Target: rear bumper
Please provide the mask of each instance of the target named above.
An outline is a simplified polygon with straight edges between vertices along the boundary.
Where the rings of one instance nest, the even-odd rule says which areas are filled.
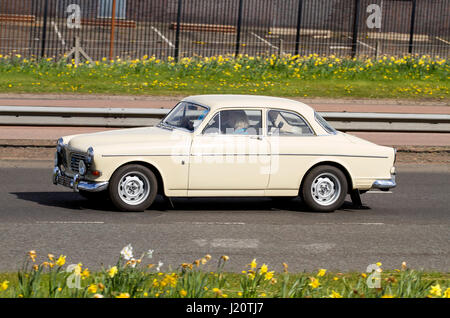
[[[53,170],[53,176],[52,178],[53,184],[57,185],[59,184],[70,188],[77,192],[80,190],[91,192],[97,192],[102,191],[107,189],[108,185],[108,181],[102,182],[93,182],[89,181],[81,180],[81,177],[77,174],[73,177],[66,176],[59,168],[55,166]]]
[[[386,191],[392,188],[396,187],[395,175],[391,175],[391,179],[383,179],[375,180],[373,184],[372,185],[372,189],[378,189]]]

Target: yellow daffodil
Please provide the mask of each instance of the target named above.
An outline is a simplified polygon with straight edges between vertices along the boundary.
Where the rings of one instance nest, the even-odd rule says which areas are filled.
[[[37,255],[35,250],[32,250],[28,252],[28,256],[30,257],[33,262],[35,262],[36,257]]]
[[[184,297],[188,294],[187,293],[183,288],[180,292],[180,294],[183,298]]]
[[[320,269],[318,272],[317,276],[322,277],[325,275],[327,270],[325,269]]]
[[[120,293],[119,295],[114,298],[130,298],[130,295],[127,293]]]
[[[394,298],[394,296],[390,294],[386,294],[381,297],[382,298]]]
[[[95,284],[91,284],[88,288],[89,289],[87,289],[89,293],[91,293],[95,294],[97,292],[98,288],[99,287]]]
[[[266,273],[267,273],[268,269],[267,265],[265,264],[263,264],[260,269],[260,275],[262,275]]]
[[[450,287],[446,289],[444,293],[444,296],[442,297],[446,298],[450,298]]]
[[[311,279],[311,283],[309,284],[307,284],[313,288],[313,289],[317,288],[321,285],[318,279],[312,277]]]
[[[108,272],[108,275],[112,278],[117,274],[118,270],[117,266],[114,266],[110,268]]]
[[[269,271],[271,272],[267,272],[264,277],[264,280],[271,280],[273,277],[274,271]]]
[[[257,266],[256,259],[253,259],[251,263],[249,264],[251,268],[251,269],[255,269]]]
[[[437,296],[441,296],[442,294],[442,290],[440,286],[440,284],[436,284],[438,285],[431,286],[430,293],[430,295]]]
[[[62,255],[61,254],[56,262],[56,265],[60,267],[64,265],[66,261],[66,256]]]
[[[10,282],[6,280],[4,281],[0,284],[0,290],[5,291],[7,288],[8,290],[9,283]]]
[[[333,289],[332,292],[330,296],[328,297],[333,298],[342,298],[342,294],[341,296],[337,291],[336,293]]]

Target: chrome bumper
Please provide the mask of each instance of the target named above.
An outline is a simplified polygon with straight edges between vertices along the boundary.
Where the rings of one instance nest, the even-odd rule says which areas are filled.
[[[53,172],[53,184],[57,185],[59,184],[71,188],[76,192],[80,190],[91,192],[97,192],[102,191],[107,189],[108,185],[108,181],[102,182],[98,182],[82,181],[80,176],[77,174],[72,178],[65,175],[58,167],[54,167]]]
[[[379,189],[383,191],[387,191],[392,188],[396,187],[395,175],[391,175],[391,179],[385,179],[375,180],[375,181],[372,186],[372,189]]]

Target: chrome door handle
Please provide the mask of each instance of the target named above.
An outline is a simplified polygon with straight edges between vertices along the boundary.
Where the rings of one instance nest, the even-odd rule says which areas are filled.
[[[262,136],[251,136],[250,138],[252,139],[261,140],[263,139]]]

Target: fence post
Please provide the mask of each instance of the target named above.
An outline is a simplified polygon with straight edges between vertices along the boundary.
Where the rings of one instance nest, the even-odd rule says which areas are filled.
[[[48,0],[45,0],[44,11],[43,27],[41,52],[41,58],[43,58],[45,54],[46,40],[47,19],[48,13]]]
[[[416,4],[416,0],[412,0],[412,6],[411,21],[410,30],[409,49],[409,54],[412,54],[413,44],[414,30],[415,18]]]
[[[359,18],[360,4],[360,0],[355,0],[355,7],[353,24],[353,28],[352,45],[352,58],[355,58],[357,51],[357,44],[358,30]]]
[[[182,0],[178,0],[177,16],[176,29],[175,47],[175,51],[174,53],[176,62],[178,62],[179,58],[179,54],[180,38],[180,28],[181,18],[182,4]]]
[[[299,53],[299,43],[300,37],[301,19],[303,3],[303,0],[298,0],[299,2],[298,10],[297,25],[296,33],[295,50],[294,55],[298,55]]]
[[[109,57],[110,61],[113,60],[114,51],[114,47],[115,29],[115,25],[116,7],[116,0],[113,0],[112,3],[111,23],[110,45],[109,52]]]
[[[242,23],[242,16],[243,0],[239,0],[238,18],[237,31],[236,41],[235,56],[236,57],[239,55],[240,45],[241,25]]]

